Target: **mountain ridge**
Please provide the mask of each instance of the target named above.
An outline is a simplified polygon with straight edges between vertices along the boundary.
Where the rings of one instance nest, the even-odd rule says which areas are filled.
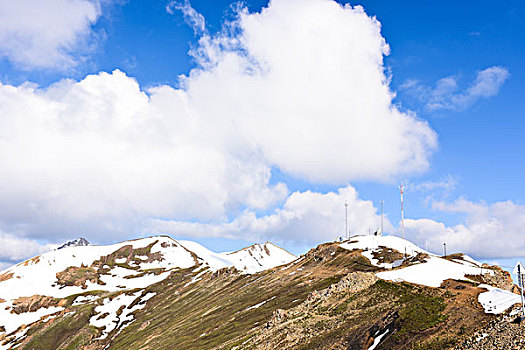
[[[393,236],[354,236],[345,241],[324,243],[297,258],[271,243],[257,244],[231,253],[216,253],[194,242],[176,240],[167,236],[154,236],[110,245],[73,247],[37,256],[4,271],[0,276],[0,349],[106,349],[224,349],[262,349],[268,346],[285,349],[313,348],[390,349],[404,348],[409,344],[438,344],[444,348],[455,339],[448,335],[451,329],[461,333],[458,340],[473,334],[510,308],[519,296],[510,292],[512,286],[504,272],[461,255],[441,257],[423,250],[409,242]],[[268,259],[258,259],[260,254]]]

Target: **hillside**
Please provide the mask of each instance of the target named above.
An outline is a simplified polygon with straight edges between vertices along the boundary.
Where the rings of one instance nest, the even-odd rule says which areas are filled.
[[[393,236],[356,236],[347,241],[322,244],[298,258],[271,243],[259,244],[231,253],[215,253],[194,242],[175,240],[164,236],[140,239],[107,246],[74,246],[46,253],[9,268],[0,275],[0,325],[1,349],[205,349],[399,349],[403,348],[444,349],[469,341],[470,337],[495,322],[506,310],[519,301],[519,296],[510,292],[514,287],[509,275],[501,269],[481,264],[463,254],[441,257],[429,253],[408,242]]]

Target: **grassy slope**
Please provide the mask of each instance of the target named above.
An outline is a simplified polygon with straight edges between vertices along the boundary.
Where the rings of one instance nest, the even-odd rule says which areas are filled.
[[[157,349],[166,348],[189,349],[207,349],[223,346],[232,347],[241,343],[269,319],[274,311],[279,308],[289,308],[299,304],[305,300],[310,292],[325,288],[338,281],[351,270],[375,270],[362,256],[341,250],[337,259],[328,259],[330,252],[336,247],[329,247],[330,251],[313,252],[301,262],[286,270],[278,268],[251,275],[242,275],[225,271],[213,275],[209,274],[203,280],[184,288],[187,279],[176,274],[152,288],[160,294],[153,298],[145,311],[138,315],[136,320],[115,339],[110,349]],[[255,309],[247,309],[264,301],[268,301]]]

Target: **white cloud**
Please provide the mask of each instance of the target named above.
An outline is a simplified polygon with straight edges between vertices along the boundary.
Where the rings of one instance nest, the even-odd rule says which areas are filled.
[[[523,227],[525,227],[525,206],[517,204],[511,201],[498,202],[491,204],[470,202],[464,199],[460,199],[452,203],[435,202],[433,208],[437,210],[465,214],[465,222],[453,227],[447,227],[442,223],[427,219],[409,220],[405,221],[408,237],[422,243],[427,241],[429,248],[436,252],[442,252],[442,245],[445,241],[450,252],[462,252],[484,259],[517,257],[522,256],[525,249],[525,243],[523,239]]]
[[[208,223],[186,222],[167,220],[151,220],[146,228],[147,232],[153,232],[161,234],[177,234],[186,236],[201,237],[211,236],[222,237],[241,238],[258,241],[269,240],[309,246],[325,241],[332,240],[339,236],[344,236],[345,224],[345,217],[344,202],[348,203],[348,228],[352,235],[359,234],[368,234],[370,229],[373,233],[380,227],[380,217],[372,202],[360,199],[355,189],[351,185],[334,192],[329,192],[325,194],[309,191],[292,193],[281,208],[267,215],[257,217],[254,211],[247,210],[230,222],[226,223]],[[394,230],[391,224],[386,217],[384,223],[385,232]]]
[[[193,53],[201,65],[184,78],[182,90],[161,85],[144,91],[135,80],[118,71],[88,76],[80,82],[64,80],[44,89],[27,84],[19,86],[0,85],[0,160],[3,168],[0,174],[0,227],[9,232],[21,230],[31,237],[55,239],[62,235],[87,236],[91,241],[110,240],[136,233],[154,218],[183,222],[221,223],[227,227],[215,235],[250,231],[240,223],[257,210],[267,211],[286,201],[285,206],[267,219],[253,221],[260,225],[271,225],[265,220],[292,221],[293,227],[314,226],[315,218],[326,224],[318,225],[319,234],[333,235],[339,223],[328,224],[340,214],[318,212],[322,208],[299,210],[300,199],[308,197],[311,203],[335,196],[312,193],[294,194],[287,200],[288,191],[285,184],[270,185],[271,169],[277,167],[289,176],[336,185],[355,179],[388,180],[398,175],[424,171],[428,165],[428,156],[437,143],[435,131],[412,114],[399,111],[392,103],[393,93],[384,72],[383,57],[388,51],[377,20],[366,15],[361,7],[342,6],[330,0],[275,0],[259,13],[240,12],[238,19],[215,37],[204,36]],[[285,230],[278,225],[266,230],[287,239],[305,240],[301,229]],[[246,228],[228,233],[228,221]],[[360,223],[366,226],[372,223],[364,219]],[[301,220],[287,215],[301,215]]]
[[[431,87],[421,84],[414,80],[409,80],[402,85],[401,89],[408,90],[420,100],[424,103],[426,108],[430,110],[463,110],[469,107],[482,98],[487,98],[497,95],[503,83],[507,80],[510,75],[508,71],[505,67],[493,66],[477,72],[476,77],[467,89],[460,89],[458,85],[458,78],[454,76],[445,77],[437,81],[435,87]]]
[[[408,190],[431,194],[427,197],[427,201],[433,198],[437,195],[441,195],[446,197],[457,188],[458,184],[457,176],[448,175],[447,177],[441,180],[433,181],[429,181],[417,183],[408,183],[407,188]]]
[[[94,36],[91,28],[97,21],[101,14],[101,0],[17,0],[15,1],[2,1],[0,8],[0,55],[8,59],[23,69],[44,68],[62,69],[75,66],[80,54],[84,53],[89,46],[93,44]]]
[[[260,13],[240,12],[238,19],[216,37],[204,36],[193,53],[203,68],[193,70],[185,82],[190,101],[198,115],[214,115],[214,121],[222,127],[231,125],[236,133],[243,133],[270,163],[295,176],[314,181],[342,184],[354,179],[385,180],[401,174],[409,174],[427,169],[429,152],[436,146],[436,135],[428,125],[411,114],[401,112],[392,103],[393,94],[384,71],[383,56],[390,51],[380,32],[380,23],[367,15],[361,7],[342,6],[331,0],[276,0]]]
[[[189,0],[185,0],[183,1],[170,1],[166,6],[166,11],[171,14],[175,14],[175,11],[180,11],[183,15],[185,20],[194,30],[195,34],[202,34],[206,32],[206,25],[205,18],[193,8],[191,6]]]
[[[0,231],[0,271],[10,266],[19,261],[38,255],[55,248],[55,245],[43,245],[33,240],[25,238],[15,234],[10,234]]]
[[[90,76],[79,82],[62,81],[46,89],[38,89],[28,85],[17,87],[0,84],[0,159],[4,168],[0,175],[0,222],[8,232],[24,223],[26,231],[34,235],[58,235],[74,228],[104,236],[104,232],[132,233],[141,220],[148,217],[174,217],[186,220],[208,220],[223,217],[236,207],[265,208],[288,195],[285,185],[268,186],[271,174],[270,169],[261,158],[244,148],[228,151],[224,134],[217,141],[208,135],[222,131],[210,129],[207,122],[193,115],[183,92],[166,86],[152,88],[147,93],[140,90],[137,82],[116,70],[113,74],[104,73]]]

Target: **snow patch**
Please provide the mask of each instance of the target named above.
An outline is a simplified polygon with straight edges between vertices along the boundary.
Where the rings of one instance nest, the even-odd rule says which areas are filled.
[[[505,290],[487,285],[483,284],[478,287],[487,289],[489,291],[478,294],[478,300],[483,307],[486,313],[499,314],[505,311],[512,306],[517,303],[521,304],[521,299],[520,295],[515,294]]]
[[[389,330],[390,329],[386,329],[385,331],[374,338],[374,342],[373,343],[368,349],[369,350],[374,350],[379,344],[384,337],[385,336],[388,334]]]
[[[342,248],[350,250],[358,249],[362,250],[362,255],[368,259],[376,266],[389,269],[389,271],[380,272],[375,275],[382,279],[398,282],[403,281],[433,287],[439,287],[446,279],[469,280],[465,275],[479,275],[487,273],[494,274],[492,270],[481,269],[481,264],[468,256],[464,255],[462,259],[449,260],[430,253],[422,249],[410,242],[401,238],[393,236],[354,236],[347,241],[340,244]],[[388,248],[395,250],[403,254],[406,250],[407,257],[413,257],[419,254],[424,254],[428,256],[424,262],[417,262],[409,266],[398,268],[404,260],[398,260],[392,263],[381,263],[373,257],[373,253]]]
[[[395,281],[404,281],[417,284],[424,285],[431,287],[439,287],[446,279],[465,280],[470,281],[465,275],[480,275],[480,267],[475,267],[468,263],[463,264],[459,262],[452,261],[434,256],[430,256],[425,263],[419,263],[410,266],[389,271],[381,272],[376,274],[380,279]],[[493,274],[493,271],[483,271]]]
[[[144,308],[147,301],[157,293],[150,292],[143,296],[142,297],[138,296],[141,292],[137,292],[129,295],[123,293],[113,299],[109,298],[106,298],[103,303],[95,308],[96,315],[91,317],[89,323],[95,327],[99,328],[103,328],[102,335],[98,339],[105,339],[109,333],[118,328],[123,329],[134,320],[132,313],[137,310]],[[138,298],[142,299],[132,307],[128,307],[138,299]],[[117,314],[119,309],[121,309],[120,315]]]
[[[48,308],[41,308],[33,312],[27,312],[18,314],[14,313],[11,313],[3,308],[0,311],[0,319],[2,324],[5,328],[6,334],[13,332],[18,329],[22,325],[28,325],[37,321],[46,316],[54,314],[62,311],[65,309],[62,307],[50,307]]]
[[[268,302],[276,298],[275,297],[275,296],[271,298],[264,301],[260,303],[249,307],[244,310],[247,311],[258,308]]]
[[[382,263],[377,259],[372,254],[381,252],[382,249],[392,249],[402,254],[406,254],[407,257],[413,257],[420,253],[423,254],[432,255],[431,254],[408,241],[395,236],[374,236],[369,235],[365,236],[353,236],[347,241],[340,244],[340,247],[349,250],[354,250],[358,249],[363,250],[361,254],[368,259],[372,265],[382,268],[389,269],[395,268],[394,263]]]

